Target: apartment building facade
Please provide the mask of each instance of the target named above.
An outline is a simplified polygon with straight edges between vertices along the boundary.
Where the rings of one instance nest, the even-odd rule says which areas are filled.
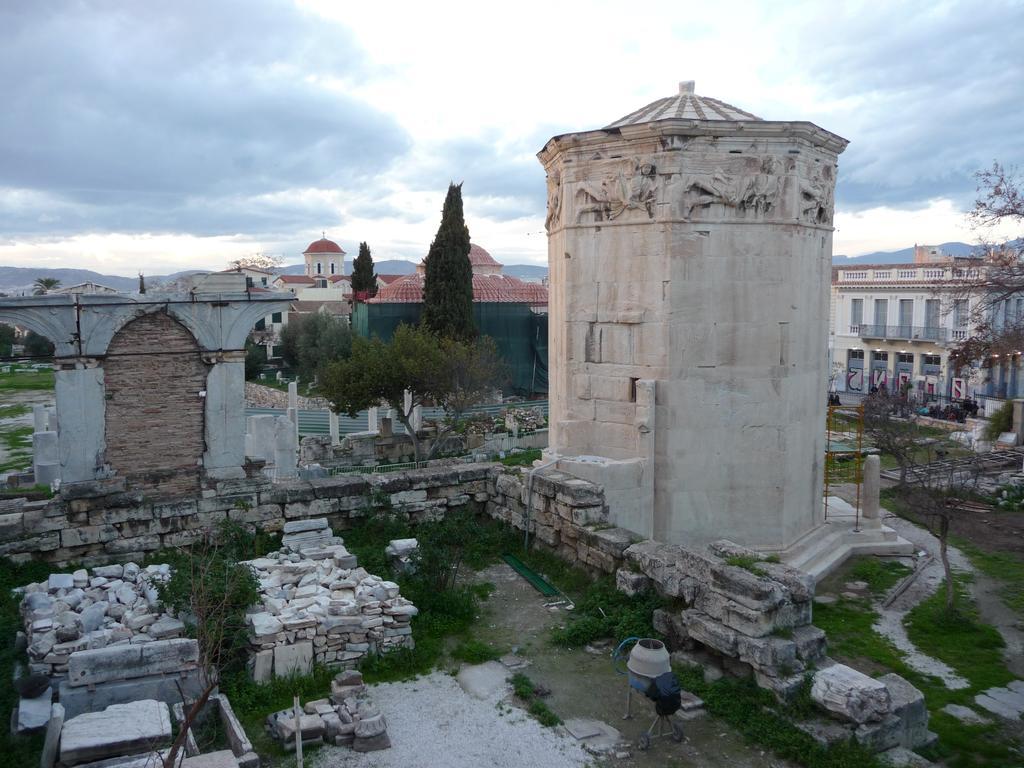
[[[985,378],[950,368],[950,349],[970,336],[973,315],[979,298],[963,295],[954,286],[976,280],[981,263],[973,259],[936,258],[935,253],[926,253],[913,263],[861,265],[833,268],[832,289],[833,308],[830,341],[832,345],[833,387],[838,392],[868,393],[874,387],[891,391],[908,386],[916,392],[959,398],[988,393]]]

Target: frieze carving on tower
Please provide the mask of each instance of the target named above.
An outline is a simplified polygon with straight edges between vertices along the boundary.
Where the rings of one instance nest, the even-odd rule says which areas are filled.
[[[547,177],[547,213],[545,223],[545,229],[549,232],[560,224],[561,220],[562,196],[563,192],[562,188],[561,171],[555,170]]]
[[[734,164],[730,168],[717,167],[709,173],[686,173],[675,183],[673,197],[682,218],[688,220],[701,219],[712,213],[712,206],[720,206],[726,210],[731,210],[737,218],[767,218],[777,214],[780,206],[786,179],[781,161],[774,156],[766,155],[759,158],[744,158],[742,164]],[[721,211],[714,211],[716,219],[721,216]]]
[[[583,180],[576,189],[577,208],[576,223],[582,222],[587,214],[593,214],[595,222],[614,220],[624,215],[636,214],[653,220],[657,203],[659,184],[656,167],[653,163],[641,158],[621,162],[603,174],[599,181]]]

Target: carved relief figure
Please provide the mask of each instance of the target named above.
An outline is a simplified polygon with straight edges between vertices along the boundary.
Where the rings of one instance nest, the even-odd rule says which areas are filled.
[[[556,170],[548,177],[548,189],[547,212],[545,223],[545,229],[550,232],[552,228],[560,223],[561,217],[562,190],[561,177],[560,172]]]
[[[779,159],[767,155],[760,162],[757,172],[750,175],[730,175],[720,168],[716,169],[711,176],[691,176],[684,180],[682,198],[682,216],[687,219],[691,218],[695,209],[718,204],[744,212],[751,211],[756,215],[766,215],[777,203],[784,181]]]
[[[799,187],[800,197],[800,216],[806,221],[819,224],[831,224],[833,213],[833,193],[832,166],[826,166],[808,179],[801,179]]]
[[[656,204],[658,183],[655,165],[636,160],[622,165],[614,176],[602,180],[599,187],[585,181],[577,191],[577,195],[584,200],[577,213],[577,222],[581,221],[584,214],[594,212],[596,221],[613,220],[629,210],[644,210],[649,218],[653,218]]]

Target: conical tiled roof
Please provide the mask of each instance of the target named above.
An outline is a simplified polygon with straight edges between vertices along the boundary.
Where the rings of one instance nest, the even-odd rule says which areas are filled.
[[[698,120],[711,121],[719,120],[740,121],[760,121],[762,118],[714,98],[699,96],[694,93],[694,81],[684,81],[679,84],[679,94],[655,101],[619,119],[605,127],[613,128],[670,119]]]

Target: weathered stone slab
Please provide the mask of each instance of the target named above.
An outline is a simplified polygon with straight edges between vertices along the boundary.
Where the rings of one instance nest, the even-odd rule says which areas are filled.
[[[884,683],[890,694],[892,714],[900,718],[901,730],[899,737],[899,745],[911,749],[921,747],[929,743],[931,737],[928,730],[929,716],[923,693],[899,675],[891,673],[880,677],[879,681]]]
[[[48,686],[42,695],[32,698],[19,698],[17,713],[17,733],[23,733],[39,730],[45,728],[50,718],[53,693]]]
[[[313,655],[313,649],[311,640],[290,645],[279,645],[274,648],[274,674],[278,677],[286,677],[293,674],[304,675],[310,672]]]
[[[125,704],[113,705],[102,711],[83,714],[66,721],[61,732],[60,755],[61,762],[68,765],[122,755],[129,755],[145,750],[163,746],[170,741],[172,733],[170,716],[166,703],[151,700],[144,700]]]
[[[181,768],[238,768],[238,762],[231,750],[221,750],[219,751],[207,753],[184,759],[181,764]]]
[[[843,719],[860,724],[880,720],[890,713],[891,707],[891,695],[885,684],[845,665],[837,664],[815,673],[812,684],[811,697],[819,705]]]
[[[65,720],[65,710],[61,704],[57,703],[51,706],[51,711],[40,760],[40,768],[52,768],[56,760],[59,746],[61,730]]]
[[[290,520],[284,524],[283,533],[287,535],[328,529],[328,522],[326,518],[312,518],[314,519]]]
[[[198,661],[198,645],[196,640],[182,638],[156,641],[139,645],[121,645],[92,650],[79,651],[70,655],[69,661],[68,680],[72,686],[93,685],[109,681],[129,679],[164,673],[173,673],[195,667]]]
[[[180,675],[158,675],[104,683],[94,686],[71,686],[67,680],[61,682],[59,690],[60,700],[66,711],[66,717],[70,718],[86,712],[99,711],[113,704],[127,703],[141,699],[154,699],[171,705],[181,701],[182,691],[189,700],[198,697],[203,689],[198,666]]]

